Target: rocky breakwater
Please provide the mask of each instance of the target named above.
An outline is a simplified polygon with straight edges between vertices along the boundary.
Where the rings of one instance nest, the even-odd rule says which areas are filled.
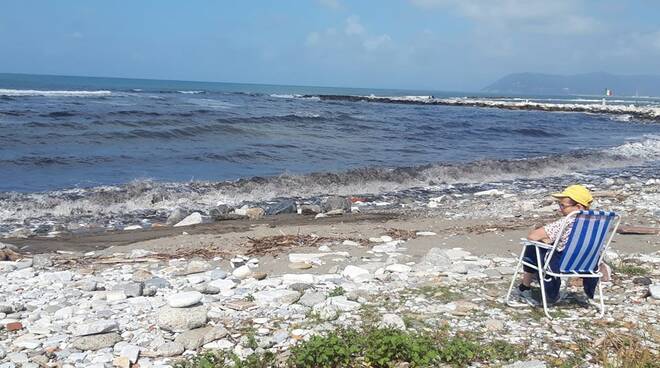
[[[129,254],[115,254],[113,259],[125,261],[108,265],[94,255],[83,256],[77,267],[65,267],[74,262],[45,262],[44,256],[0,262],[0,359],[2,368],[51,366],[70,367],[170,367],[177,359],[206,349],[230,351],[242,358],[268,350],[285,358],[293,345],[340,327],[380,326],[413,331],[446,329],[452,334],[465,332],[478,333],[480,341],[502,340],[522,348],[527,356],[544,360],[569,358],[574,351],[569,347],[612,333],[640,334],[658,333],[659,308],[657,279],[660,274],[660,254],[626,255],[609,254],[611,259],[639,263],[647,276],[641,281],[623,274],[617,275],[605,292],[608,309],[604,324],[585,325],[548,320],[535,308],[510,309],[501,302],[516,261],[513,257],[477,257],[460,248],[432,248],[420,259],[409,252],[410,242],[384,235],[359,242],[328,241],[314,253],[292,253],[282,259],[295,271],[278,275],[260,272],[259,259],[239,256],[228,259],[165,259],[153,257],[149,252],[136,250]],[[595,314],[595,309],[582,300],[562,307],[562,318]],[[657,341],[646,339],[643,346],[658,354]],[[438,237],[432,232],[418,232],[417,236]]]

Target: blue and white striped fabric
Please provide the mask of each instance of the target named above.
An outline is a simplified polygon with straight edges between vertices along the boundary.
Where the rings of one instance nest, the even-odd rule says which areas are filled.
[[[587,211],[581,211],[576,217],[564,249],[561,256],[559,273],[591,273],[595,270],[602,251],[605,245],[606,236],[610,228],[616,215],[614,212],[589,210]]]

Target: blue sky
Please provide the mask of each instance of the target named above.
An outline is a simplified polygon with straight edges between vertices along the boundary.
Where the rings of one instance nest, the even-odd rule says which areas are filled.
[[[167,0],[69,0],[65,1],[3,0],[0,12],[0,72],[8,72],[284,84],[424,89],[464,91],[478,90],[506,74],[522,71],[567,74],[600,71],[622,74],[660,74],[660,2],[649,0],[628,1],[534,0],[259,0],[222,1],[202,0],[179,1]]]

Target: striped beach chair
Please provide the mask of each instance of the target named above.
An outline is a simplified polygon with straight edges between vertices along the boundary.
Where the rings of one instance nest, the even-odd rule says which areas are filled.
[[[589,210],[571,212],[564,220],[560,233],[554,244],[549,244],[523,239],[521,243],[523,248],[506,297],[506,303],[511,306],[516,306],[510,298],[517,276],[523,265],[533,268],[538,272],[543,308],[547,317],[552,318],[548,311],[545,286],[553,277],[566,278],[576,277],[583,278],[601,278],[602,274],[599,269],[602,258],[615,233],[620,221],[620,216],[613,212]],[[603,317],[605,311],[602,288],[602,283],[598,282],[600,309],[599,319]],[[555,251],[564,231],[570,231],[564,248],[560,253]],[[536,264],[532,260],[524,257],[526,246],[533,246],[536,253]],[[568,225],[574,217],[573,227],[569,229]],[[544,259],[540,256],[544,248],[546,255]]]

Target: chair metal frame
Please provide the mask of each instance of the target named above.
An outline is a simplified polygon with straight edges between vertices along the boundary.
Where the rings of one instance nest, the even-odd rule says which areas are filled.
[[[583,278],[601,278],[600,266],[603,257],[612,240],[620,222],[620,215],[613,212],[589,210],[581,210],[572,212],[564,218],[560,231],[553,244],[548,244],[521,238],[522,250],[505,299],[506,304],[512,307],[518,306],[511,302],[511,294],[515,283],[523,265],[530,267],[536,270],[538,274],[541,291],[543,308],[546,316],[551,319],[553,318],[549,313],[545,292],[544,277],[547,276],[566,278],[578,277]],[[567,229],[572,219],[580,215],[589,216],[611,216],[614,220],[609,223],[604,231],[603,241],[600,247],[595,270],[588,272],[578,272],[574,271],[568,272],[555,272],[551,270],[550,265],[551,260],[564,233]],[[524,260],[524,254],[527,246],[534,246],[536,255],[537,265]],[[603,297],[602,282],[598,282],[599,300],[599,308],[600,312],[598,318],[602,318],[605,313],[605,309]],[[540,249],[547,249],[545,260],[541,260]],[[575,225],[569,230],[575,232]],[[574,234],[569,234],[569,241]],[[579,245],[583,245],[586,241],[582,241]],[[609,239],[606,238],[609,232]]]

